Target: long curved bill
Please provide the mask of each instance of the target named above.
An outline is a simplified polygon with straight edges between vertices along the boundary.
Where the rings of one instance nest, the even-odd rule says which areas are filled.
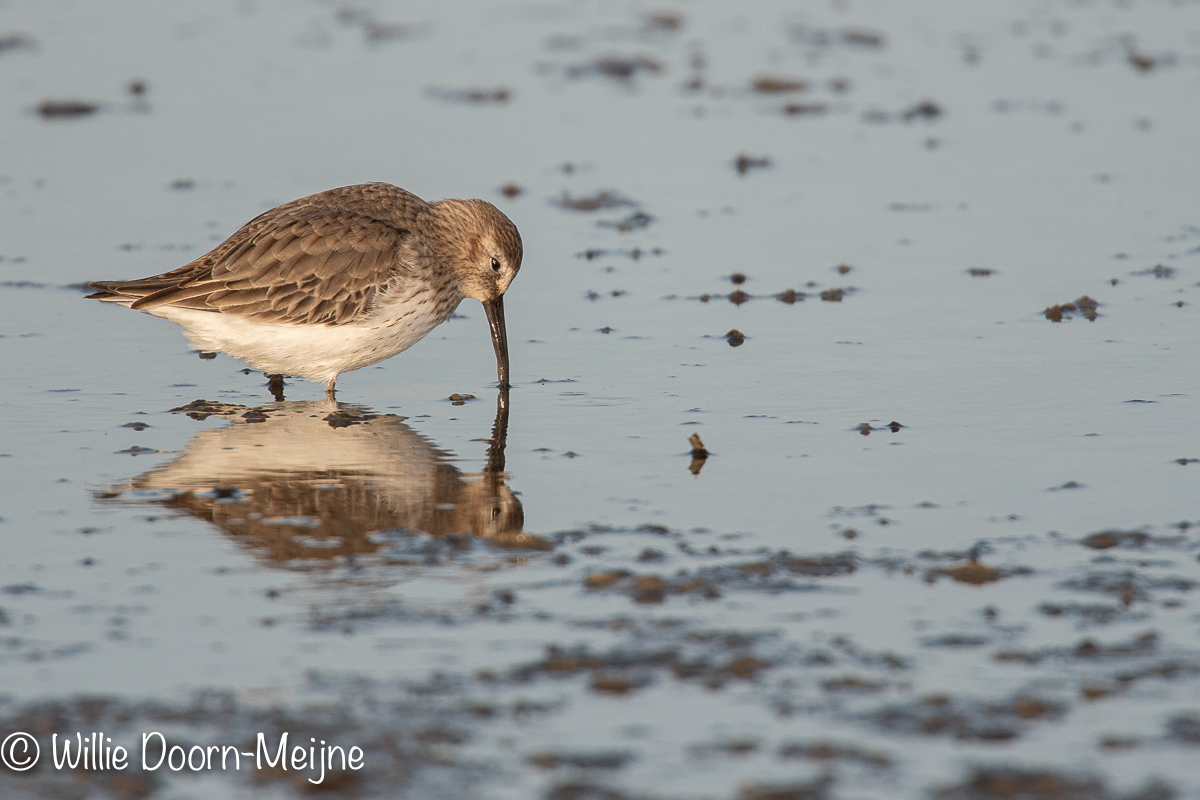
[[[509,375],[509,361],[506,330],[503,306],[503,296],[500,296],[491,301],[482,303],[491,329],[492,340],[497,360],[499,387],[501,390],[510,388]]]

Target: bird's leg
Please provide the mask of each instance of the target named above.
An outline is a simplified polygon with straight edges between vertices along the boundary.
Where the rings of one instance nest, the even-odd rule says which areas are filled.
[[[281,402],[284,400],[284,382],[282,374],[268,375],[268,389],[272,394],[275,400]]]
[[[335,401],[335,392],[336,376],[330,379],[326,384],[325,389],[326,399],[330,401]]]

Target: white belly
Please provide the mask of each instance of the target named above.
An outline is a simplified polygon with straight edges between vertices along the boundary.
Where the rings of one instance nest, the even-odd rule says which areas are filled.
[[[340,325],[277,323],[259,322],[232,314],[162,306],[149,309],[149,313],[168,319],[181,326],[190,342],[199,350],[225,353],[246,362],[263,373],[291,375],[310,380],[328,382],[339,374],[377,363],[409,348],[451,316],[462,298],[435,305],[423,292],[383,304],[362,321]]]

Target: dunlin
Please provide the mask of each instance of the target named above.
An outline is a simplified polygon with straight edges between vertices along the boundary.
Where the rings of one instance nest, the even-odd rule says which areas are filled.
[[[509,387],[509,365],[502,297],[522,263],[522,242],[517,228],[498,208],[482,200],[447,199],[431,203],[388,183],[371,183],[333,189],[290,202],[257,216],[211,252],[180,268],[136,281],[93,281],[91,298],[123,304],[178,323],[194,346],[202,351],[222,352],[242,360],[271,377],[272,390],[281,398],[283,374],[325,382],[327,396],[333,397],[338,374],[374,364],[406,350],[451,316],[464,297],[481,301],[489,321],[501,388]]]

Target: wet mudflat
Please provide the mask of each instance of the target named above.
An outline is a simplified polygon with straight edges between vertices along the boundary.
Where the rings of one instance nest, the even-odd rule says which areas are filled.
[[[0,221],[0,357],[5,368],[0,446],[0,735],[25,730],[41,742],[43,762],[26,772],[0,767],[3,797],[347,797],[608,799],[1095,798],[1146,800],[1200,796],[1200,615],[1200,444],[1196,438],[1200,229],[1195,131],[1200,129],[1200,7],[1177,2],[889,3],[483,4],[226,2],[191,8],[155,3],[10,3],[0,4]],[[282,403],[236,360],[195,354],[170,322],[81,299],[86,280],[144,277],[193,260],[266,208],[317,190],[368,180],[389,180],[427,198],[484,196],[521,227],[527,257],[506,299],[515,388],[499,398],[484,313],[473,301],[408,353],[340,378],[338,405],[324,402],[320,385],[289,380]],[[141,735],[152,730],[184,748],[313,740],[364,751],[364,768],[298,769],[142,768]],[[55,769],[51,737],[100,730],[134,754],[127,770]]]

